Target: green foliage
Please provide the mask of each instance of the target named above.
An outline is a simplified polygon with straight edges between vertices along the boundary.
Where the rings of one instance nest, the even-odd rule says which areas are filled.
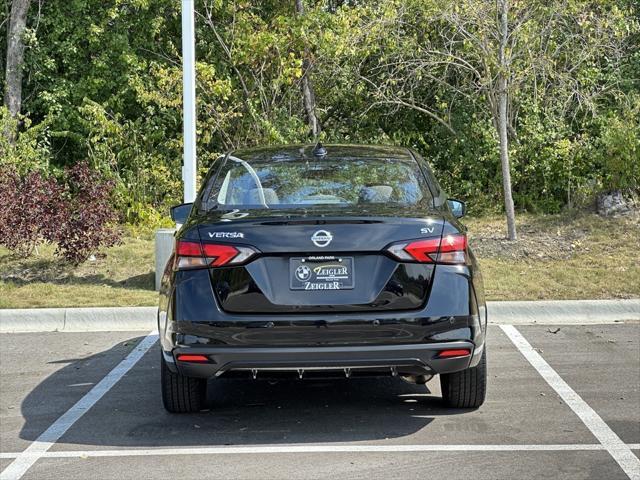
[[[179,172],[181,167],[181,145],[178,140],[168,141],[163,133],[163,129],[156,125],[157,117],[141,117],[134,120],[127,119],[121,114],[110,115],[103,107],[95,102],[86,100],[79,110],[83,124],[87,132],[86,146],[94,167],[117,178],[116,197],[116,204],[127,223],[149,223],[157,214],[156,209],[178,203],[181,196],[181,182],[174,172]]]
[[[44,122],[32,127],[30,119],[24,119],[25,126],[24,130],[14,143],[10,142],[4,132],[15,132],[18,128],[19,121],[11,117],[6,107],[0,105],[0,167],[10,166],[16,169],[21,175],[31,171],[40,171],[47,170],[49,166],[49,161],[51,156],[49,136],[47,126]]]
[[[478,0],[440,2],[433,0],[379,0],[369,1],[305,0],[305,16],[296,16],[293,0],[243,1],[197,0],[198,154],[202,171],[222,152],[242,146],[310,141],[300,90],[305,50],[311,58],[314,90],[325,142],[388,143],[415,147],[431,162],[448,192],[469,202],[472,212],[502,210],[501,169],[486,84],[492,80],[473,72],[484,62],[494,74],[497,60],[489,51],[483,54],[471,40],[456,36],[454,56],[433,57],[433,52],[448,52],[446,40],[461,33],[450,26],[452,15],[469,19],[495,4]],[[32,8],[27,35],[23,117],[19,126],[0,110],[0,129],[17,128],[21,131],[15,146],[0,137],[0,162],[17,165],[20,171],[50,170],[57,174],[65,167],[88,158],[92,167],[115,182],[115,202],[121,218],[132,224],[162,225],[170,205],[181,202],[182,125],[181,114],[182,93],[180,3],[173,0],[70,0],[42,3],[40,12]],[[510,92],[511,153],[515,201],[518,209],[551,212],[585,201],[600,189],[639,189],[640,5],[628,0],[566,0],[559,15],[558,4],[543,2],[514,2],[512,25],[517,23],[520,10],[535,3],[535,13],[520,25],[514,40],[513,88]],[[475,35],[486,35],[484,28],[476,27]],[[0,35],[0,48],[4,45],[6,35]],[[528,51],[548,54],[528,56]],[[411,108],[406,100],[423,108]],[[459,68],[466,62],[473,68]]]
[[[610,112],[600,122],[600,135],[596,142],[596,159],[602,166],[605,173],[603,180],[604,188],[608,190],[633,190],[638,191],[640,187],[640,95],[632,108],[625,108],[622,113]]]

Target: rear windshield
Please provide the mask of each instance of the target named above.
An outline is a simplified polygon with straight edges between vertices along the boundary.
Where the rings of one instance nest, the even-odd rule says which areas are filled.
[[[328,159],[264,162],[252,162],[229,156],[212,186],[208,189],[203,204],[204,208],[236,209],[249,208],[306,208],[325,205],[342,206],[352,206],[363,204],[415,205],[432,202],[432,197],[416,161],[387,159]]]

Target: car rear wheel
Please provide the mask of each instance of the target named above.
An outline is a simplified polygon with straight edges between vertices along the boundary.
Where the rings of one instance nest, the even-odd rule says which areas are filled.
[[[163,404],[166,410],[172,413],[194,413],[200,411],[205,403],[206,395],[206,379],[188,377],[171,371],[162,357],[161,351],[161,380]]]
[[[458,372],[440,375],[441,388],[444,402],[448,406],[454,408],[477,408],[483,404],[486,396],[486,346],[478,365]]]

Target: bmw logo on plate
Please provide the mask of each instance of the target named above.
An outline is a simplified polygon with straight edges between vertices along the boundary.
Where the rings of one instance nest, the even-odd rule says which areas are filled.
[[[311,238],[312,242],[318,247],[324,247],[328,246],[331,242],[333,238],[332,234],[328,231],[324,230],[319,230],[314,233]]]
[[[295,271],[295,274],[297,278],[301,281],[305,281],[309,279],[311,276],[311,270],[308,266],[304,265],[300,265]]]

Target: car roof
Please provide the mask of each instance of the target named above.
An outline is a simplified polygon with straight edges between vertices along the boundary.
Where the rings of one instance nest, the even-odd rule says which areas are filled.
[[[315,144],[294,144],[296,145],[272,146],[233,150],[230,155],[249,162],[268,162],[331,159],[347,160],[378,159],[390,159],[404,161],[410,161],[415,159],[407,148],[394,146],[342,144],[329,144],[323,145],[326,150],[326,155],[318,156],[314,155]]]

